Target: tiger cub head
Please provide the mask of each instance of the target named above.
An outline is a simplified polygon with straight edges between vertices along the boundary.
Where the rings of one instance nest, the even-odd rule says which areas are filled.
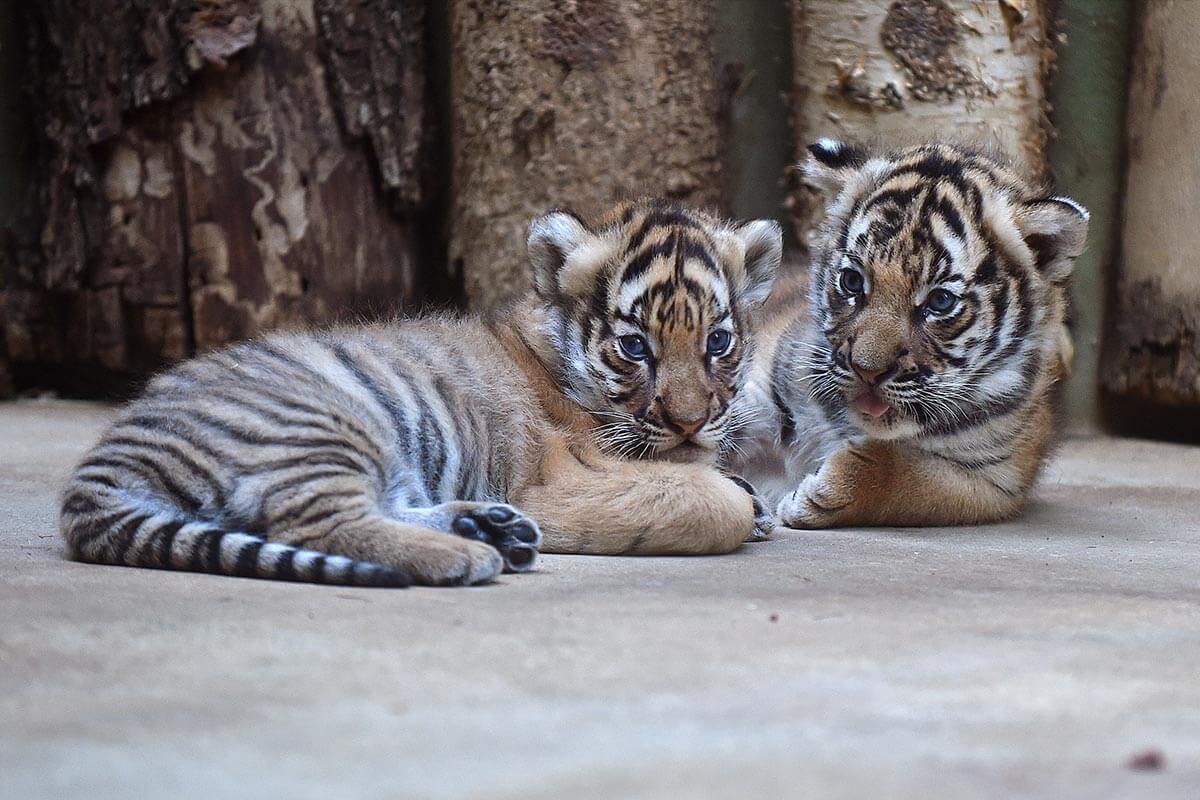
[[[1048,195],[986,156],[953,146],[932,143],[878,155],[853,145],[826,139],[812,145],[804,169],[808,180],[825,194],[826,218],[815,242],[810,281],[813,326],[803,351],[792,355],[809,369],[809,391],[831,419],[842,421],[876,438],[893,439],[925,435],[947,435],[1017,408],[1046,388],[1069,365],[1071,349],[1065,326],[1068,279],[1073,261],[1085,247],[1088,211],[1070,198]]]
[[[768,296],[783,250],[781,228],[775,221],[758,220],[736,225],[663,200],[644,200],[617,207],[595,226],[567,211],[551,211],[531,224],[528,241],[535,291],[546,314],[542,327],[556,354],[557,378],[569,396],[596,417],[602,446],[623,456],[694,460],[715,458],[728,444],[730,434],[741,423],[730,404],[741,385],[744,366],[749,363],[751,310]]]

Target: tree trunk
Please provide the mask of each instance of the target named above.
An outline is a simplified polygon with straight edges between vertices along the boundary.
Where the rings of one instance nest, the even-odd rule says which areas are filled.
[[[182,357],[285,323],[380,312],[415,298],[418,247],[412,217],[424,199],[419,173],[426,98],[423,8],[418,0],[386,4],[364,0],[49,0],[29,6],[31,88],[38,110],[34,196],[30,200],[29,236],[9,235],[3,266],[4,341],[19,381],[95,393]]]
[[[1070,433],[1095,434],[1101,425],[1100,382],[1102,335],[1108,324],[1104,313],[1120,241],[1126,95],[1129,72],[1129,29],[1134,10],[1124,0],[1099,2],[1092,0],[1059,0],[1055,11],[1056,23],[1069,37],[1060,45],[1049,96],[1053,107],[1052,122],[1057,133],[1047,146],[1056,189],[1082,202],[1090,212],[1088,246],[1074,264],[1071,282],[1074,361],[1066,389],[1065,417]]]
[[[1044,173],[1043,79],[1051,56],[1040,0],[893,0],[793,0],[793,18],[795,123],[800,159],[807,144],[824,136],[892,145],[941,138],[1000,147],[1028,176],[1041,177]],[[795,195],[794,216],[801,242],[810,232],[819,207],[806,189]]]
[[[1200,201],[1200,91],[1195,75],[1200,74],[1200,52],[1193,38],[1200,23],[1200,3],[1165,0],[1148,0],[1143,6],[1141,27],[1135,43],[1128,110],[1128,150],[1123,249],[1116,289],[1115,326],[1107,346],[1106,388],[1125,398],[1172,406],[1200,405],[1200,271],[1197,267],[1200,233],[1191,218]],[[1193,430],[1199,428],[1194,410],[1190,413]]]
[[[720,199],[719,104],[714,46],[715,0],[567,0],[555,4],[536,0],[454,0],[451,7],[454,194],[450,251],[452,264],[462,274],[468,299],[483,308],[528,286],[524,241],[528,219],[552,206],[567,206],[587,215],[620,199],[663,193],[693,203],[716,205]]]

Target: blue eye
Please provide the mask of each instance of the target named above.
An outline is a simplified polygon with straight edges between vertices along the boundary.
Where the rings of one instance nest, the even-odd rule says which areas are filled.
[[[927,297],[925,304],[926,308],[933,313],[942,314],[949,312],[957,305],[958,297],[951,292],[940,288],[932,290]]]
[[[618,342],[620,349],[625,356],[633,360],[645,360],[649,355],[649,348],[645,339],[641,335],[632,334],[619,337]]]
[[[852,295],[859,295],[863,293],[865,286],[865,280],[863,274],[856,269],[846,268],[840,272],[839,279],[839,285],[843,292]]]
[[[726,330],[715,330],[708,335],[706,347],[707,354],[712,357],[718,357],[726,353],[730,346],[732,338],[731,333]]]

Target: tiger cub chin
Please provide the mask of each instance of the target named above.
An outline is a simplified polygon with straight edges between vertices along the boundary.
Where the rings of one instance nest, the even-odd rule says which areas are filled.
[[[428,317],[357,327],[273,334],[187,361],[159,376],[125,409],[77,467],[62,498],[61,528],[72,557],[83,561],[290,580],[358,585],[471,584],[532,567],[538,551],[593,553],[719,553],[734,550],[762,524],[756,501],[743,483],[720,474],[712,465],[740,420],[731,410],[749,355],[751,309],[767,296],[780,258],[782,233],[774,222],[729,223],[666,202],[644,201],[620,207],[594,227],[561,210],[533,221],[528,240],[535,291],[495,319]]]
[[[1073,349],[1065,324],[1068,280],[1073,261],[1084,248],[1089,214],[1080,204],[1030,185],[990,157],[958,147],[932,143],[879,154],[840,141],[822,140],[812,145],[804,168],[809,181],[825,194],[826,217],[814,244],[805,303],[801,284],[781,285],[765,309],[758,354],[748,395],[758,412],[757,446],[740,470],[777,499],[777,520],[790,527],[961,524],[1009,518],[1021,510],[1054,437],[1054,385],[1069,369]]]

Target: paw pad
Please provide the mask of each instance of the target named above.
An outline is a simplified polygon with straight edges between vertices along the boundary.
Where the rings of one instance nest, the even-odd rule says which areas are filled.
[[[453,532],[460,536],[489,544],[499,551],[504,560],[506,570],[512,572],[523,572],[531,568],[536,560],[541,539],[540,530],[534,521],[510,506],[498,504],[488,506],[484,505],[466,512],[454,519],[451,525]]]

